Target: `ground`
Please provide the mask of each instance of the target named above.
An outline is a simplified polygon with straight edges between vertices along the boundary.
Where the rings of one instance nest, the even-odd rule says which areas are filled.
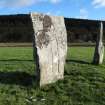
[[[69,47],[65,66],[65,73],[64,80],[61,80],[51,85],[48,85],[40,89],[40,88],[36,86],[36,82],[34,66],[33,54],[33,49],[30,47],[0,47],[0,105],[105,105],[105,58],[103,64],[99,66],[93,65],[91,64],[93,57],[94,52],[94,48],[92,47]]]

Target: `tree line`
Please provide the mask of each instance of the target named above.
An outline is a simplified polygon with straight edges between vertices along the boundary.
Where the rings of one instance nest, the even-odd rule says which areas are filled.
[[[7,15],[9,16],[4,15],[0,16],[0,42],[32,42],[33,36],[33,32],[32,23],[29,15],[25,14],[22,14],[18,15]],[[70,42],[75,43],[80,42],[78,43],[83,42],[93,42],[93,44],[96,40],[97,36],[99,33],[99,21],[78,19],[73,19],[65,18],[65,23],[67,31],[67,35],[68,43]],[[104,26],[104,37],[105,35],[105,25]],[[104,24],[105,24],[105,22],[103,22]],[[105,37],[104,38],[105,40]]]

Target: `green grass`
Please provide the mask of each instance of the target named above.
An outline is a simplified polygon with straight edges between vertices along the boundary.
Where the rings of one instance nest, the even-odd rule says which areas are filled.
[[[35,74],[33,56],[33,51],[31,47],[26,47],[22,48],[18,47],[8,47],[2,48],[1,46],[0,51],[0,105],[105,105],[105,58],[103,64],[99,66],[92,65],[91,63],[93,58],[94,48],[90,47],[74,47],[68,48],[67,61],[65,65],[65,73],[64,80],[61,80],[51,85],[48,85],[42,88],[41,89],[36,86]]]

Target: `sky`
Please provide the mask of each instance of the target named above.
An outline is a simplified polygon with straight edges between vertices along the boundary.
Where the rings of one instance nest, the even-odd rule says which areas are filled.
[[[47,14],[49,15],[62,16],[70,18],[75,18],[90,19],[94,19],[105,20],[105,0],[0,0],[0,15],[18,14],[26,14],[32,12],[37,12]]]

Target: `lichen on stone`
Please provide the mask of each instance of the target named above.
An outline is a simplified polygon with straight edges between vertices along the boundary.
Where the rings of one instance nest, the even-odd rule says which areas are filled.
[[[37,33],[37,37],[38,41],[37,39],[37,44],[39,48],[43,48],[43,46],[46,46],[47,47],[50,41],[50,38],[48,34],[46,33],[50,30],[52,23],[52,22],[51,18],[47,15],[45,15],[42,20],[42,16],[40,16],[40,21],[43,21],[43,30],[42,30]]]
[[[49,35],[42,30],[43,31],[38,32],[37,35],[37,44],[40,49],[44,47],[42,46],[46,46],[47,47],[49,43],[50,39]]]
[[[43,29],[46,33],[49,29],[50,27],[51,29],[52,22],[51,18],[47,15],[45,15],[43,19]]]

